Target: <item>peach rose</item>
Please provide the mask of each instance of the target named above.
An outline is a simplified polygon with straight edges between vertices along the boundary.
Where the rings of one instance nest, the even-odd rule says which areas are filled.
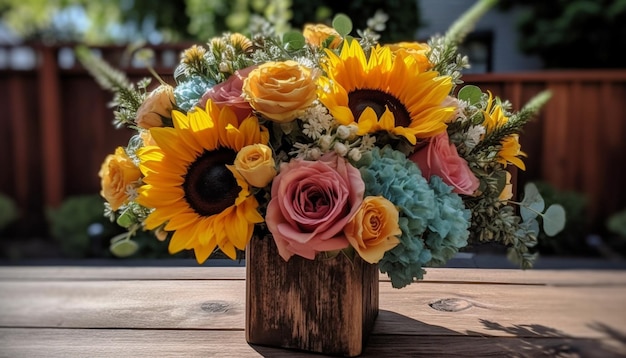
[[[467,162],[459,156],[454,144],[450,143],[447,132],[444,132],[436,136],[432,137],[427,145],[409,156],[410,159],[417,164],[425,178],[429,180],[432,175],[438,175],[448,185],[453,187],[453,192],[460,194],[471,195],[478,189],[479,181],[472,172]]]
[[[349,243],[343,232],[343,228],[360,207],[364,195],[365,185],[358,170],[343,158],[331,151],[315,161],[308,161],[301,159],[294,159],[282,165],[279,174],[275,177],[271,187],[271,198],[266,211],[266,222],[278,248],[279,253],[284,260],[289,260],[294,254],[313,260],[318,252],[338,250],[348,247]]]
[[[101,195],[110,205],[112,210],[116,210],[128,201],[127,186],[135,186],[135,183],[141,176],[140,170],[127,155],[123,147],[117,147],[114,154],[108,155],[103,163],[99,172],[99,176],[101,179]]]
[[[242,88],[244,80],[252,70],[253,70],[258,66],[252,66],[236,71],[225,81],[214,86],[205,92],[198,104],[198,106],[204,109],[209,98],[221,108],[224,106],[229,106],[235,113],[240,123],[247,117],[252,114],[252,108],[242,95]]]
[[[262,144],[253,144],[242,148],[237,154],[234,165],[237,170],[251,186],[262,188],[269,184],[276,175],[275,161],[272,154],[272,150],[266,145]]]
[[[243,91],[252,108],[271,120],[280,123],[290,122],[296,118],[316,99],[316,73],[294,61],[289,60],[281,62],[268,62],[251,71],[243,84]]]
[[[311,45],[319,48],[324,47],[332,49],[335,49],[339,47],[342,41],[341,35],[337,31],[331,27],[327,26],[323,24],[308,24],[304,26],[303,35],[307,43]]]
[[[173,87],[169,85],[162,84],[150,93],[138,109],[136,115],[135,123],[140,127],[146,129],[153,127],[163,127],[163,118],[171,118],[171,113],[173,109],[175,102]]]
[[[365,261],[374,264],[381,260],[385,252],[393,248],[400,243],[398,236],[402,234],[399,224],[399,212],[389,200],[381,196],[368,196],[363,201],[360,208],[352,219],[347,224],[344,229],[345,234],[352,247],[356,250],[361,258]]]

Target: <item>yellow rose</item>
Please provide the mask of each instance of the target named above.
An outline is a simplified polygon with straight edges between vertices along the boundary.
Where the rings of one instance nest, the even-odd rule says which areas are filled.
[[[316,47],[324,47],[325,42],[330,38],[332,38],[329,43],[326,44],[326,48],[335,49],[339,47],[342,41],[342,39],[340,35],[337,31],[330,27],[322,24],[306,24],[303,30],[303,35],[308,43]]]
[[[513,193],[512,189],[513,185],[512,186],[511,180],[512,176],[511,175],[507,170],[506,175],[506,182],[505,186],[499,196],[500,201],[505,201],[510,199],[513,197]]]
[[[399,212],[391,202],[385,198],[380,196],[367,196],[363,201],[359,209],[353,218],[348,222],[344,228],[344,233],[351,245],[365,261],[373,264],[378,262],[383,257],[385,252],[393,248],[400,243],[398,236],[402,234],[399,224]]]
[[[251,186],[260,188],[264,187],[270,183],[277,173],[271,149],[267,145],[261,144],[253,144],[242,148],[237,154],[234,165],[237,170]]]
[[[153,127],[163,127],[163,118],[171,118],[171,114],[175,101],[173,86],[162,84],[150,93],[141,105],[137,111],[135,123],[140,127],[146,129]]]
[[[271,120],[280,123],[290,122],[300,115],[316,98],[316,92],[315,73],[294,61],[289,60],[282,62],[268,62],[261,65],[249,73],[243,84],[243,91],[252,108]]]
[[[134,184],[141,176],[140,170],[138,168],[127,155],[123,147],[118,147],[114,154],[108,155],[103,163],[99,172],[99,176],[101,179],[101,195],[110,205],[113,210],[117,210],[122,205],[128,201],[127,187]]]
[[[431,69],[433,65],[428,59],[427,55],[430,50],[430,46],[428,44],[416,42],[401,42],[397,43],[388,45],[394,54],[412,58],[418,63],[420,71],[425,71]]]

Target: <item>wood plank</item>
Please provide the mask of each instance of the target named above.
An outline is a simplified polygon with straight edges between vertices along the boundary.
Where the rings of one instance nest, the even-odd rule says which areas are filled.
[[[25,82],[14,73],[9,78],[9,84],[10,88],[9,92],[11,111],[10,121],[11,127],[11,138],[13,159],[11,162],[11,170],[7,170],[6,175],[11,175],[12,182],[15,188],[15,190],[5,192],[5,194],[11,193],[17,204],[23,210],[26,206],[29,196],[29,158],[33,153],[31,146],[29,146],[29,138],[32,138],[33,133],[29,131],[29,124],[28,115],[26,109],[29,104],[28,99],[24,94]]]
[[[0,281],[61,281],[76,280],[80,281],[117,280],[245,280],[245,266],[208,267],[204,266],[176,267],[139,266],[135,267],[110,266],[4,266],[0,268]],[[626,285],[626,270],[585,270],[575,269],[567,270],[541,269],[521,270],[517,269],[449,268],[427,268],[425,278],[422,282],[452,282],[543,285]],[[390,282],[385,274],[380,274],[379,279],[384,282]]]
[[[123,330],[101,329],[14,329],[0,328],[0,355],[14,358],[61,357],[125,357],[130,355],[144,357],[242,357],[269,357],[284,358],[315,357],[328,357],[320,354],[309,354],[288,350],[246,344],[243,331],[179,330]],[[534,333],[543,331],[543,327],[517,328],[519,335],[509,338],[482,336],[449,336],[442,328],[430,327],[438,335],[424,336],[397,336],[375,335],[370,338],[361,357],[412,357],[575,357],[608,358],[624,357],[626,350],[624,343],[614,339],[579,339],[571,337],[564,339],[547,338]]]
[[[50,47],[40,46],[38,50],[41,57],[41,64],[39,68],[39,90],[40,122],[42,137],[42,150],[41,157],[42,171],[44,194],[44,206],[55,208],[61,204],[64,198],[64,181],[65,177],[63,150],[64,146],[62,128],[62,117],[60,105],[60,82],[56,57],[56,50]]]
[[[13,327],[116,328],[121,329],[140,328],[163,329],[215,329],[244,330],[245,316],[245,281],[178,280],[174,281],[79,281],[75,282],[7,281],[0,282],[0,326]],[[450,332],[477,335],[493,335],[491,324],[507,326],[542,326],[551,328],[545,331],[546,336],[566,335],[587,338],[599,338],[603,333],[593,327],[601,324],[618,332],[626,332],[626,286],[560,286],[425,282],[412,285],[400,290],[381,284],[380,307],[381,312],[374,328],[378,334],[431,334],[417,322],[444,327]],[[435,310],[430,305],[441,301],[449,303],[450,311]],[[507,332],[498,333],[509,336]]]

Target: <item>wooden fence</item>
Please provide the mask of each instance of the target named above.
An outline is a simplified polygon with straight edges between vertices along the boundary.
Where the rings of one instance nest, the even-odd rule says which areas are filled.
[[[107,106],[113,96],[99,87],[88,73],[76,63],[60,66],[60,53],[68,48],[39,46],[34,48],[38,59],[35,68],[26,70],[0,69],[0,107],[3,111],[0,120],[0,191],[12,197],[19,206],[21,218],[16,225],[16,235],[46,235],[45,211],[47,207],[57,207],[69,196],[99,193],[99,180],[97,173],[104,157],[120,145],[125,145],[130,135],[129,129],[114,129],[112,109]],[[518,184],[538,180],[547,181],[557,189],[583,193],[589,200],[587,211],[589,232],[602,232],[607,216],[626,207],[626,173],[621,167],[626,160],[626,70],[604,71],[542,71],[538,72],[468,75],[464,77],[466,83],[475,84],[519,106],[544,89],[552,90],[553,97],[539,117],[529,125],[521,138],[522,148],[528,155],[526,172],[519,172]],[[156,55],[155,69],[169,81],[179,52],[186,44],[155,49]],[[121,47],[100,48],[105,59],[127,72],[132,81],[151,76],[144,68],[119,63],[125,53]]]

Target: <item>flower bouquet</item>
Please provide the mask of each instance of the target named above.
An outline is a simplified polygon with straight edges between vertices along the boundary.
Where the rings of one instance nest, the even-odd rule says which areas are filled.
[[[474,86],[462,86],[462,70],[470,65],[467,58],[457,53],[457,47],[483,13],[493,5],[493,1],[480,1],[464,14],[445,35],[432,37],[427,43],[407,42],[381,45],[373,29],[358,30],[354,37],[349,17],[338,15],[331,26],[320,24],[308,25],[301,31],[279,32],[265,21],[252,22],[250,34],[228,33],[182,51],[171,85],[154,74],[160,83],[149,91],[149,79],[133,84],[121,73],[83,49],[78,56],[103,87],[113,91],[117,126],[130,126],[137,131],[128,144],[106,158],[100,171],[107,215],[130,230],[112,241],[112,250],[121,254],[132,252],[134,233],[151,230],[160,240],[169,240],[170,254],[191,249],[200,265],[217,251],[233,259],[257,240],[272,245],[282,261],[342,258],[354,263],[358,259],[388,275],[393,287],[401,288],[423,278],[426,267],[443,265],[470,242],[497,242],[509,246],[509,257],[524,268],[531,267],[535,256],[530,249],[536,242],[540,222],[547,234],[555,234],[563,227],[564,211],[557,204],[544,212],[543,201],[532,184],[528,185],[522,202],[512,202],[510,166],[525,169],[518,136],[550,96],[542,92],[515,114],[510,103]]]

